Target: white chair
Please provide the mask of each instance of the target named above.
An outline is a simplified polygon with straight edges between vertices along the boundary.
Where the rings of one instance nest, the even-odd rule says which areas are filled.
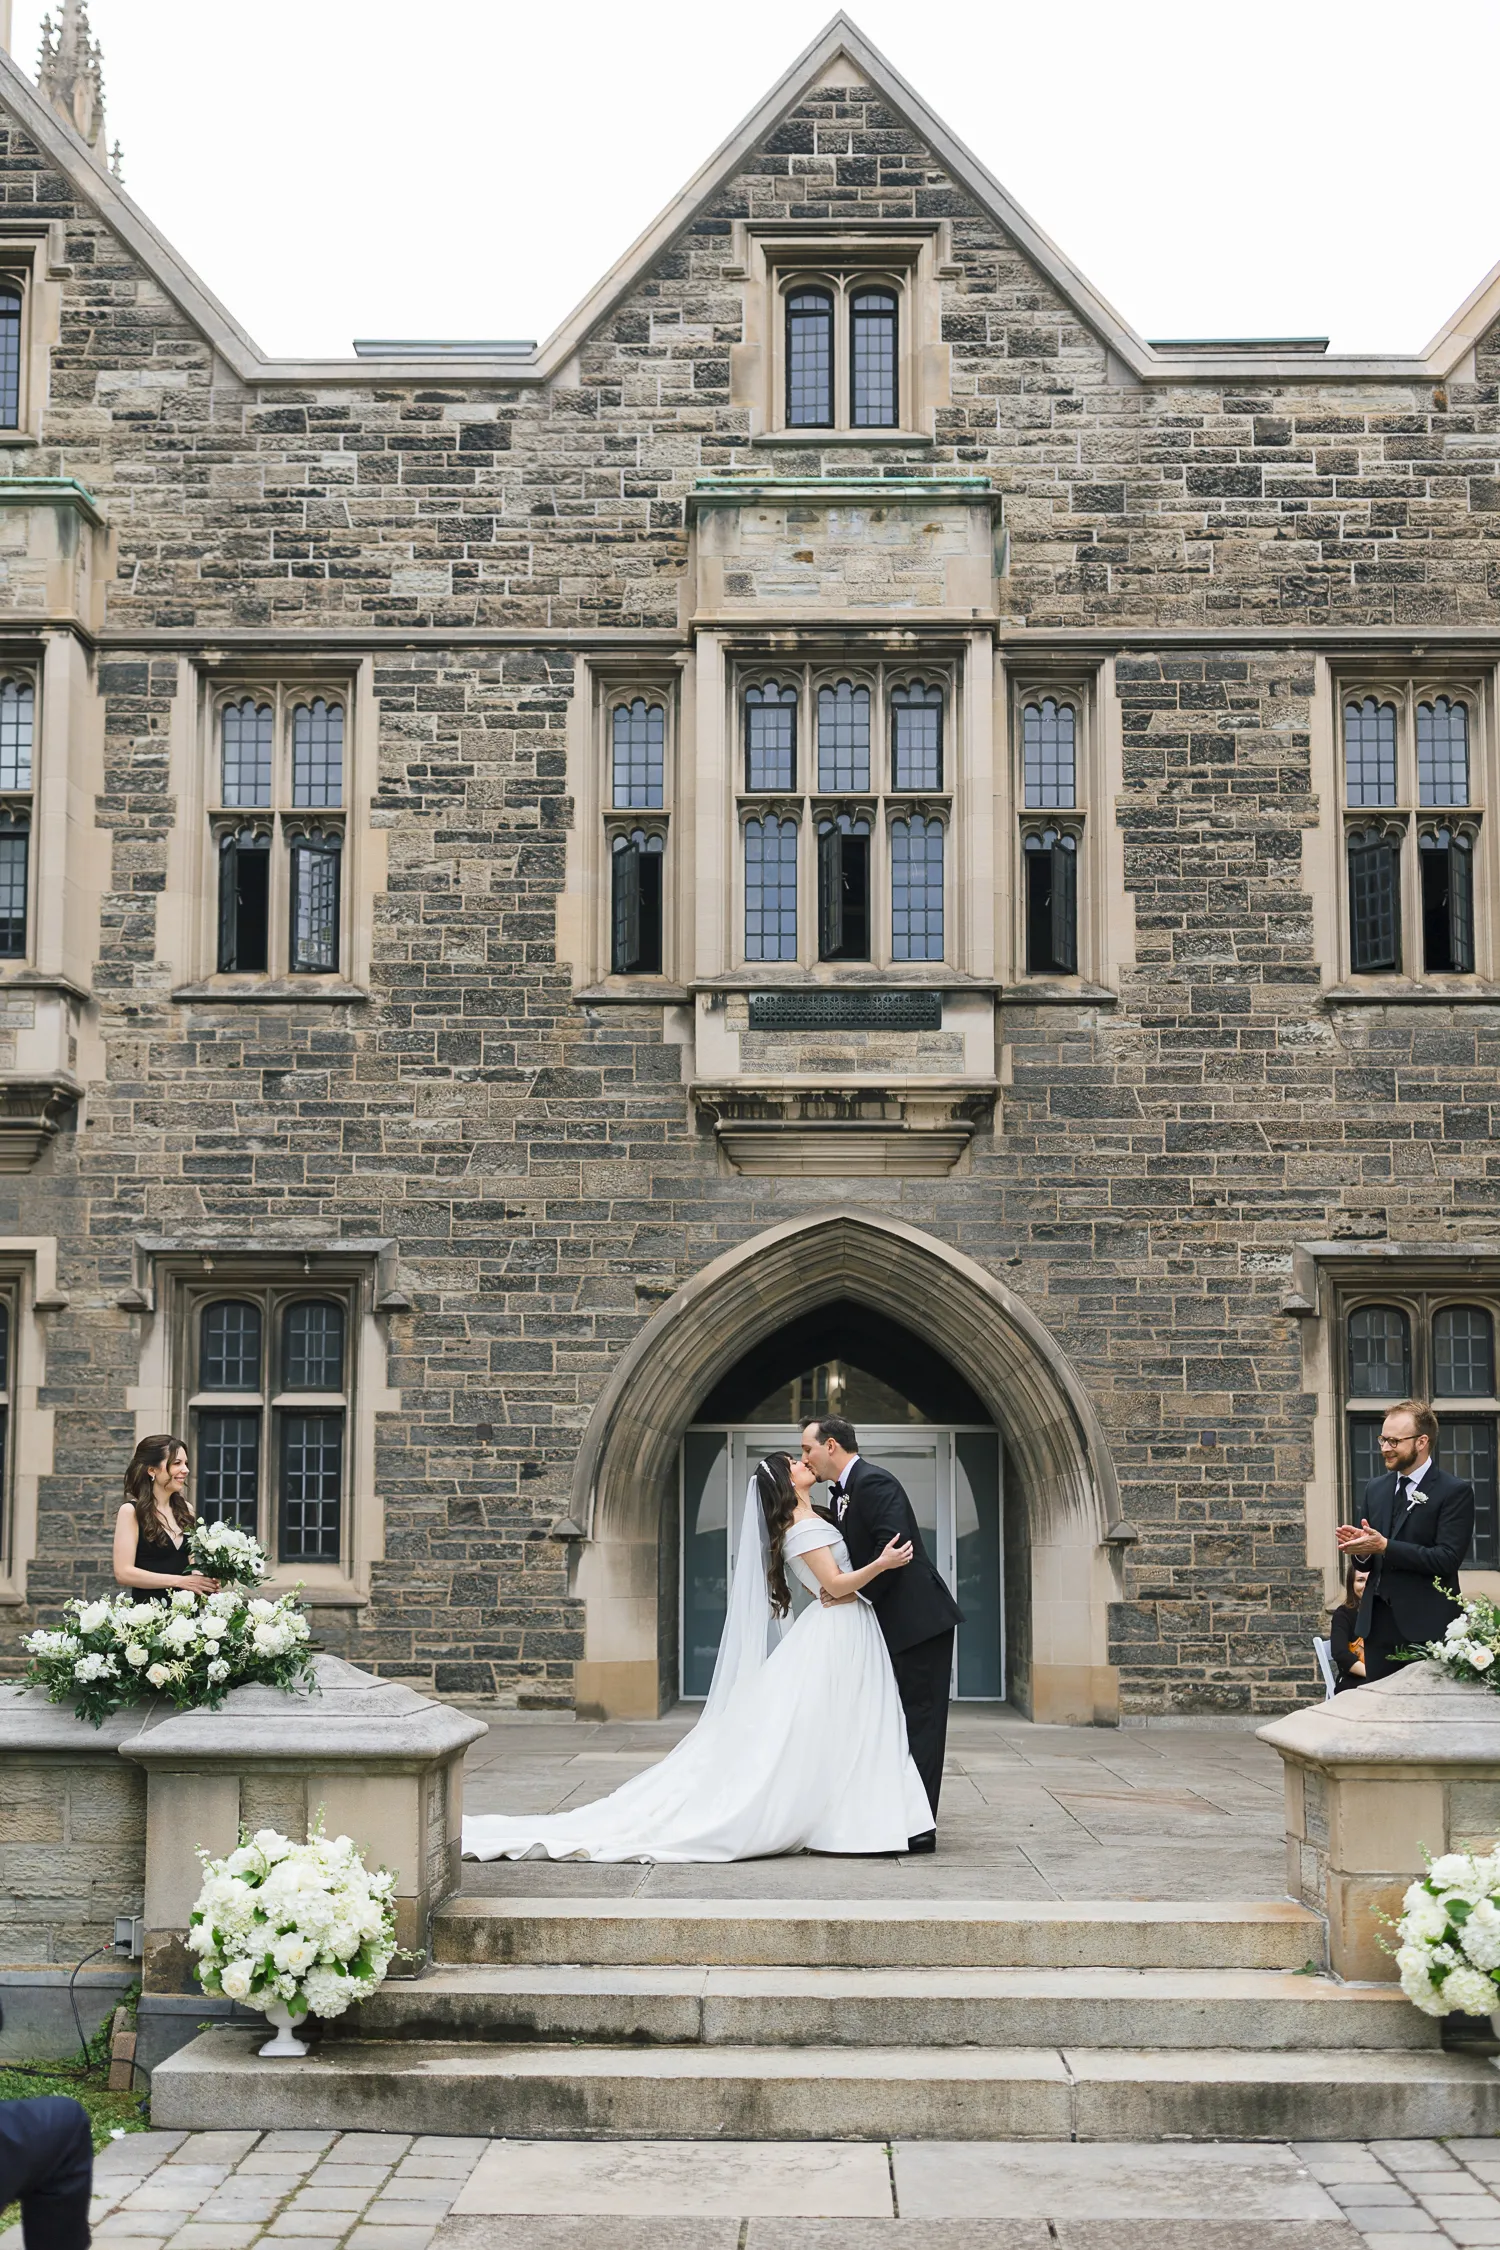
[[[1333,1664],[1330,1640],[1314,1636],[1313,1647],[1325,1685],[1325,1700],[1332,1701],[1338,1691],[1337,1675]]]

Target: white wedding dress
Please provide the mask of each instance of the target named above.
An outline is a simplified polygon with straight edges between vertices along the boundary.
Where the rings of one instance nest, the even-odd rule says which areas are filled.
[[[847,1854],[896,1852],[935,1822],[908,1748],[904,1717],[888,1652],[871,1606],[862,1599],[826,1608],[815,1602],[784,1628],[773,1618],[765,1585],[764,1543],[755,1532],[762,1521],[752,1482],[721,1648],[708,1700],[697,1726],[664,1759],[601,1800],[553,1815],[464,1818],[462,1853],[482,1860],[536,1856],[604,1861],[726,1862],[805,1850]],[[793,1523],[785,1540],[786,1561],[804,1586],[816,1593],[819,1582],[801,1557],[824,1545],[841,1571],[851,1567],[843,1536],[825,1519]]]

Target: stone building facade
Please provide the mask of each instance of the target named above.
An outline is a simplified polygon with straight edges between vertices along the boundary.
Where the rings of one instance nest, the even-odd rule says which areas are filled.
[[[1419,359],[1333,360],[1314,342],[1142,342],[850,24],[840,17],[546,345],[366,346],[348,364],[270,362],[182,264],[60,109],[0,57],[0,1240],[8,1419],[0,1648],[106,1573],[120,1469],[140,1433],[185,1428],[202,1498],[261,1525],[332,1646],[416,1683],[533,1706],[653,1714],[701,1670],[743,1447],[829,1390],[921,1449],[953,1566],[993,1608],[1002,1671],[976,1651],[968,1690],[1083,1723],[1163,1710],[1271,1711],[1307,1695],[1334,1540],[1385,1398],[1429,1389],[1482,1498],[1473,1584],[1500,1586],[1494,1502],[1500,1174],[1489,1136],[1499,1081],[1500,278],[1492,275]]]

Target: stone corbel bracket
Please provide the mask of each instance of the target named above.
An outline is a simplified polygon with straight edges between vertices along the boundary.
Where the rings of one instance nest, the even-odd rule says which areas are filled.
[[[694,1103],[732,1171],[750,1176],[852,1177],[937,1177],[952,1173],[975,1135],[992,1117],[996,1095],[995,1085],[914,1086],[855,1084],[804,1087],[700,1084],[691,1086]]]
[[[18,1174],[30,1171],[81,1100],[84,1088],[67,1073],[59,1073],[36,1077],[8,1078],[0,1083],[0,1174]]]

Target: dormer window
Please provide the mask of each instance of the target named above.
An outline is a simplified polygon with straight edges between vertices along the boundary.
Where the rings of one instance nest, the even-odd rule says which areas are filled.
[[[857,272],[789,279],[783,286],[786,428],[846,432],[898,428],[901,399],[902,302],[905,280]]]

